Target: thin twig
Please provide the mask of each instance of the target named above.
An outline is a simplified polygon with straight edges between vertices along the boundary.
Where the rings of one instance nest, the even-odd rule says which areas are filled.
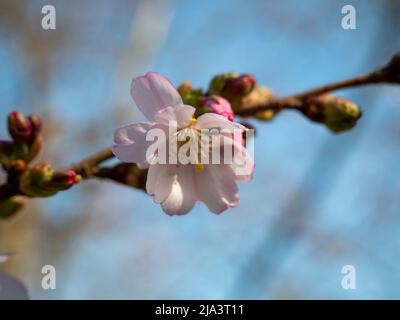
[[[79,174],[84,178],[87,178],[93,176],[97,171],[96,169],[98,165],[114,157],[111,148],[110,148],[103,150],[89,157],[78,163],[73,165],[67,169],[72,170]]]
[[[381,83],[393,83],[393,81],[386,78],[384,76],[381,69],[380,69],[367,75],[356,77],[325,85],[312,89],[287,97],[275,99],[266,104],[253,106],[246,108],[245,106],[242,110],[238,110],[235,114],[245,117],[251,116],[260,111],[269,110],[296,109],[301,107],[307,99],[319,95],[340,89],[360,86]]]

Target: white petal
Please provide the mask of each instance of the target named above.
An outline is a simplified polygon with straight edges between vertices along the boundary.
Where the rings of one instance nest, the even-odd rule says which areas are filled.
[[[168,79],[156,72],[148,72],[146,75],[133,79],[131,86],[131,95],[137,106],[148,119],[152,121],[154,120],[154,115],[159,111],[169,106],[173,107],[182,104],[182,100],[178,92]]]
[[[158,124],[142,123],[137,123],[135,124],[127,125],[117,129],[114,135],[114,140],[115,144],[112,148],[113,153],[117,158],[123,162],[130,163],[138,163],[143,166],[147,166],[146,152],[149,146],[155,142],[151,141],[146,141],[146,136],[149,130],[153,129],[157,129],[166,130]]]
[[[146,190],[150,195],[154,195],[154,200],[156,203],[160,203],[164,201],[171,192],[173,183],[175,181],[177,174],[177,169],[176,165],[156,164],[150,166],[147,177],[146,186]]]
[[[220,149],[221,159],[221,163],[229,164],[233,170],[237,180],[241,182],[247,182],[251,180],[253,176],[254,168],[254,161],[247,150],[242,144],[240,140],[236,140],[228,137],[224,137],[221,144]],[[230,156],[229,161],[225,160],[224,156],[225,148],[230,152]]]
[[[187,126],[192,118],[195,112],[195,108],[191,106],[183,105],[175,107],[168,107],[158,112],[154,117],[155,121],[164,125],[169,126],[171,122],[175,122],[178,128],[181,128]]]
[[[114,134],[114,142],[117,144],[130,144],[138,140],[141,140],[149,129],[154,125],[150,123],[146,123],[140,122],[138,123],[125,125],[117,129]]]
[[[248,130],[248,129],[240,124],[233,122],[230,121],[225,117],[221,115],[213,113],[206,113],[197,118],[197,122],[195,125],[196,128],[201,129],[211,129],[215,128],[220,129],[227,129],[233,132],[235,131],[233,130]]]
[[[173,182],[171,191],[166,200],[162,203],[162,207],[165,212],[170,215],[182,215],[188,213],[193,207],[197,199],[196,192],[196,188],[194,174],[194,166],[190,165],[181,165],[176,168],[178,169],[176,177]]]
[[[200,202],[201,200],[209,209],[209,210],[215,213],[221,213],[229,207],[232,207],[237,205],[239,201],[238,189],[235,180],[235,176],[232,168],[228,165],[224,165],[205,165],[203,170],[196,173],[196,179],[197,191]]]

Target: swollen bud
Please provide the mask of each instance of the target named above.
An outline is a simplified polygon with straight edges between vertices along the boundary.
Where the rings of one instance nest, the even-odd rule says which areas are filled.
[[[263,86],[256,86],[247,96],[240,100],[240,104],[235,107],[244,111],[247,108],[252,108],[256,106],[264,105],[271,102],[276,98],[271,89],[267,87]],[[265,121],[269,121],[273,119],[278,112],[278,110],[269,109],[267,110],[258,111],[255,115],[257,119]]]
[[[81,180],[81,176],[77,174],[71,170],[67,172],[59,172],[52,169],[51,165],[47,164],[39,164],[34,167],[27,170],[23,173],[20,179],[20,190],[25,194],[31,197],[44,197],[51,196],[55,194],[59,191],[68,189]]]
[[[11,136],[14,140],[16,142],[25,143],[29,143],[31,139],[32,135],[32,125],[29,119],[24,116],[21,112],[18,112],[14,111],[9,114],[8,119],[8,130]]]
[[[28,118],[31,123],[32,127],[32,133],[31,142],[29,148],[29,153],[26,160],[29,161],[33,160],[38,154],[41,151],[43,142],[42,135],[42,122],[38,115],[32,115],[28,117]]]
[[[68,189],[74,185],[75,184],[81,181],[81,176],[76,173],[75,171],[71,170],[70,171],[64,172],[54,172],[53,176],[52,176],[51,180],[45,183],[45,187],[60,190],[64,190]]]
[[[198,107],[196,110],[196,117],[204,113],[210,112],[218,114],[226,117],[229,121],[233,121],[234,113],[229,102],[225,99],[219,96],[202,96],[198,98]]]
[[[249,94],[253,89],[256,83],[256,80],[254,76],[247,74],[243,74],[238,77],[229,79],[227,80],[225,85],[222,91],[222,95],[227,98],[229,99],[242,98]]]
[[[324,123],[330,130],[336,133],[348,130],[354,127],[362,114],[360,107],[358,105],[347,99],[335,96],[331,94],[324,94],[310,99],[303,113],[305,113],[311,120]]]
[[[236,73],[224,73],[226,74],[221,74],[214,77],[211,82],[208,91],[209,95],[217,95],[222,97],[228,100],[234,110],[240,109],[243,104],[243,99],[251,94],[255,88],[256,80],[254,76],[248,74],[244,74],[240,75]]]
[[[42,148],[42,137],[41,133],[42,129],[42,124],[41,120],[38,116],[32,115],[26,118],[21,112],[11,112],[8,117],[8,129],[13,141],[11,150],[7,156],[10,159],[21,159],[29,162],[35,158]]]
[[[40,134],[42,129],[42,122],[39,116],[35,115],[30,115],[28,118],[31,124],[32,128],[32,134],[34,137]]]

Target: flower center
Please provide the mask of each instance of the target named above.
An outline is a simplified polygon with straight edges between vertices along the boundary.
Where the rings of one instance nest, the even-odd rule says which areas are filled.
[[[191,118],[189,123],[189,127],[190,127],[195,124],[197,123],[197,119],[195,118]]]
[[[197,119],[191,118],[187,126],[177,131],[177,137],[178,157],[183,156],[188,159],[190,164],[194,164],[195,170],[201,172],[204,168],[204,164],[202,164],[200,160],[201,158],[201,149],[200,145],[201,141],[200,132],[198,129],[191,127],[197,123]]]

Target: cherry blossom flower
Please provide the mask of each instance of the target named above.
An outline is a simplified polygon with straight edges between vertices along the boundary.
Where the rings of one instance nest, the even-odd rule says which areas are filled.
[[[115,131],[113,153],[121,162],[137,163],[140,168],[149,168],[146,184],[146,191],[153,196],[155,202],[161,204],[163,210],[170,215],[183,215],[190,211],[197,201],[203,202],[213,213],[221,213],[229,207],[235,207],[239,201],[238,188],[235,181],[248,182],[252,177],[254,165],[252,158],[237,137],[239,132],[240,136],[247,128],[229,120],[224,116],[214,113],[206,113],[194,119],[195,107],[184,105],[178,92],[168,79],[155,72],[150,72],[145,75],[134,79],[131,86],[131,95],[137,106],[150,122],[143,122],[122,126]],[[201,140],[202,132],[213,129],[222,143],[216,146],[211,144],[211,150],[217,154],[221,153],[221,160],[226,159],[226,154],[221,152],[221,147],[227,147],[234,151],[235,157],[239,155],[239,161],[226,162],[222,160],[218,163],[204,161],[204,151],[209,152],[210,148],[204,148],[203,143],[209,141],[209,137]],[[180,156],[178,162],[169,161],[165,162],[160,161],[162,145],[166,145],[167,159],[171,160],[171,155],[182,154],[182,150],[188,146],[181,141],[190,141],[189,147],[197,150],[190,153],[190,163],[183,163]],[[154,132],[163,133],[165,138],[159,136],[156,142],[148,137]],[[170,142],[176,137],[178,141],[175,146]],[[175,126],[176,132],[170,129]],[[155,152],[154,145],[159,148]],[[229,134],[222,134],[225,130]]]

